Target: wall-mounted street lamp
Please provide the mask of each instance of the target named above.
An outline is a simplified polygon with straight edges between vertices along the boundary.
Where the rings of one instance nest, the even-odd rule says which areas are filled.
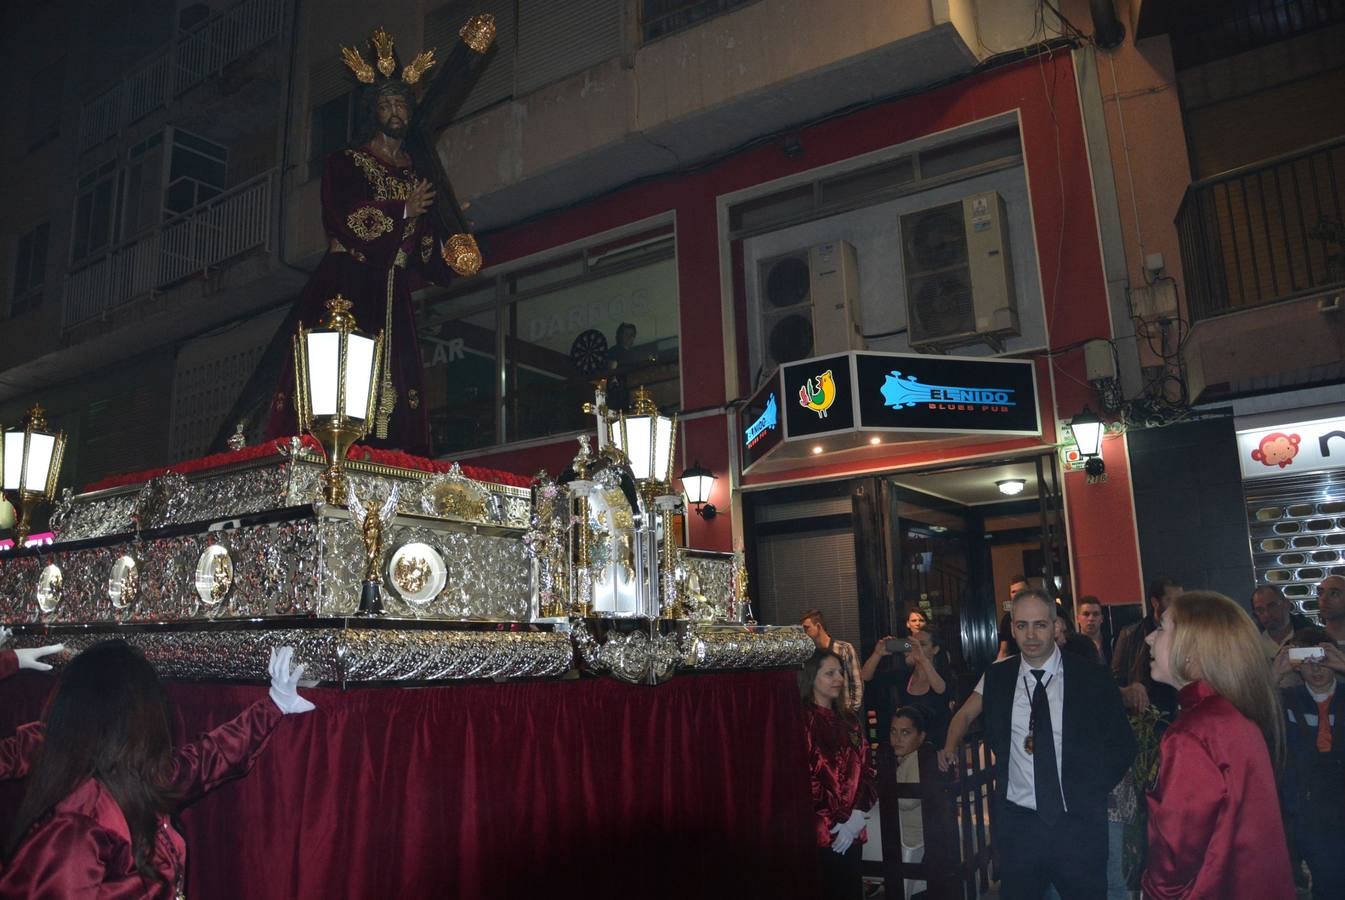
[[[1070,423],[1080,455],[1085,458],[1085,471],[1090,481],[1097,481],[1105,472],[1105,464],[1101,456],[1101,440],[1105,427],[1103,421],[1086,406],[1083,410],[1072,418]]]
[[[42,407],[35,404],[29,411],[20,429],[5,429],[0,444],[0,472],[3,478],[2,488],[16,497],[20,513],[15,529],[15,548],[22,548],[31,531],[30,516],[33,508],[43,502],[50,502],[53,498],[66,443],[65,433],[49,431]]]
[[[371,337],[357,330],[350,301],[339,295],[327,302],[328,318],[322,329],[305,330],[301,325],[294,339],[294,353],[296,372],[296,404],[300,428],[318,440],[327,456],[328,468],[323,477],[327,504],[342,505],[347,501],[344,483],[344,459],[350,446],[369,433],[375,409],[376,377],[383,353],[383,334]]]
[[[680,478],[687,500],[695,507],[695,511],[707,521],[713,519],[717,514],[716,506],[708,502],[716,477],[712,471],[702,466],[697,459],[693,465],[682,472]]]

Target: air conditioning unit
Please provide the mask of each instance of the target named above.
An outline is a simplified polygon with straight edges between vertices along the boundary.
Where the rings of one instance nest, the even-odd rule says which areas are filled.
[[[758,337],[760,373],[769,373],[782,364],[804,358],[865,348],[859,326],[857,257],[854,247],[842,240],[822,244],[765,260],[759,264]]]
[[[938,350],[974,343],[985,343],[1002,352],[1004,337],[1020,334],[1014,289],[1005,204],[996,192],[973,194],[959,201],[904,215],[900,219],[904,255],[908,332],[911,347],[921,350]]]

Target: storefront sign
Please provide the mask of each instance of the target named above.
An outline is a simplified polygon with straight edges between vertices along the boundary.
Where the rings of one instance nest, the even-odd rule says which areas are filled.
[[[978,434],[1039,436],[1041,429],[1036,392],[1034,363],[1029,360],[1006,360],[868,352],[851,352],[786,364],[765,383],[739,413],[744,472],[785,442],[808,442],[809,455],[865,445],[864,433],[908,432],[925,436]],[[797,449],[781,455],[798,459]]]
[[[1037,435],[1040,430],[1035,388],[1035,371],[1031,361],[973,359],[907,354],[856,353],[855,357],[860,427],[864,430],[941,431],[971,433]]]
[[[779,378],[770,379],[743,408],[740,413],[740,421],[743,425],[741,449],[744,471],[780,444],[784,438],[779,408]]]
[[[853,429],[855,420],[853,392],[851,386],[851,368],[849,354],[811,360],[785,366],[782,373],[783,379],[782,395],[788,400],[785,412],[788,439],[811,437]]]
[[[1242,476],[1248,479],[1345,467],[1345,418],[1335,418],[1238,432],[1237,436]]]

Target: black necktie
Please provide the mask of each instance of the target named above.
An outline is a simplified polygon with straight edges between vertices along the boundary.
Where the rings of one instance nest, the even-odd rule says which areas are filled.
[[[1037,681],[1031,699],[1031,724],[1032,728],[1034,783],[1037,812],[1047,824],[1055,824],[1063,813],[1063,802],[1057,768],[1051,713],[1045,685],[1043,681],[1044,670],[1036,669],[1030,671]]]

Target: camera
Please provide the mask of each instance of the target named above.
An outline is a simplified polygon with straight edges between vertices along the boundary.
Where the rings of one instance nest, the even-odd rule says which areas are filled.
[[[912,650],[913,646],[911,640],[904,638],[892,638],[885,641],[885,645],[886,651],[890,654],[903,654]]]
[[[1294,647],[1289,649],[1288,657],[1291,661],[1320,660],[1324,658],[1324,649],[1321,647]]]

